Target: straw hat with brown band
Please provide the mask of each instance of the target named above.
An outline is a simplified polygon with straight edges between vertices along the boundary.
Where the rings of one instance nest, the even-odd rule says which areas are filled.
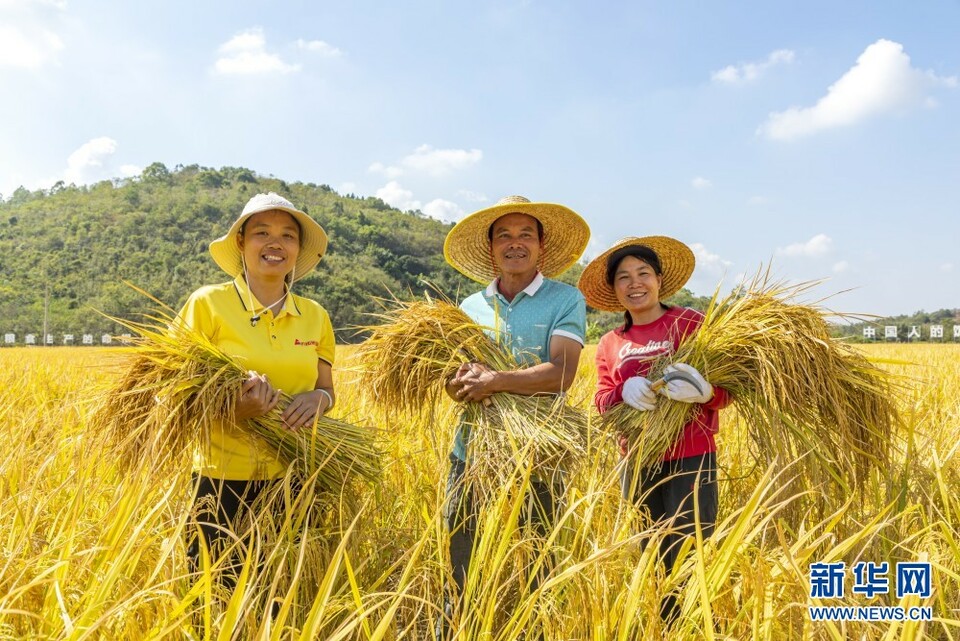
[[[266,194],[261,193],[254,196],[248,201],[241,214],[234,222],[226,234],[210,243],[209,250],[216,264],[233,278],[242,273],[241,251],[238,242],[238,234],[243,223],[253,215],[257,213],[274,210],[287,211],[300,225],[300,248],[292,279],[298,280],[314,269],[324,255],[328,241],[327,235],[321,226],[306,213],[296,208],[291,202],[275,193],[271,192]]]
[[[531,201],[523,196],[507,196],[491,207],[474,212],[462,220],[448,233],[444,245],[444,256],[448,263],[463,274],[475,281],[485,284],[490,282],[498,276],[491,257],[488,233],[491,225],[500,217],[513,213],[527,214],[538,220],[543,228],[543,250],[540,260],[540,271],[546,277],[554,277],[564,272],[580,258],[589,240],[590,232],[588,225],[577,213],[563,205]]]
[[[591,261],[586,267],[579,278],[578,287],[583,294],[588,305],[596,309],[607,311],[623,311],[624,307],[618,300],[613,288],[606,280],[607,260],[614,253],[623,248],[630,246],[644,246],[653,251],[658,257],[662,273],[662,282],[659,293],[660,300],[664,300],[679,291],[692,275],[695,265],[695,258],[691,249],[680,241],[664,236],[648,236],[646,237],[629,237],[621,240]]]

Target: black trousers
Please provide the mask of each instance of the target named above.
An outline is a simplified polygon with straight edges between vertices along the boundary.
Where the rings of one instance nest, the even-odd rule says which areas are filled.
[[[680,546],[684,538],[695,534],[697,522],[694,511],[694,495],[699,509],[699,523],[704,536],[712,534],[716,523],[718,499],[716,454],[712,453],[663,462],[660,467],[640,470],[633,489],[635,469],[631,462],[627,462],[621,473],[621,488],[624,499],[632,502],[645,510],[654,524],[671,521],[674,531],[663,538],[660,545],[660,558],[669,571],[675,564]]]
[[[659,556],[667,571],[671,570],[678,560],[680,547],[687,536],[694,536],[698,521],[704,537],[710,536],[714,531],[717,517],[718,496],[716,454],[712,453],[664,462],[657,468],[648,468],[637,471],[631,460],[627,460],[621,472],[621,486],[623,498],[646,510],[653,524],[671,523],[672,531],[660,540]],[[671,593],[662,598],[660,613],[662,620],[669,623],[679,615],[679,609],[675,595]],[[694,510],[694,496],[696,499],[698,514]]]
[[[477,526],[476,507],[472,491],[464,480],[467,464],[451,453],[446,493],[445,517],[450,534],[450,544],[449,548],[453,577],[458,589],[458,594],[462,595],[473,552]],[[531,478],[529,491],[526,498],[527,504],[521,512],[519,526],[530,526],[538,537],[543,538],[556,521],[558,508],[557,498],[562,492],[562,484],[550,483]],[[531,585],[534,590],[550,569],[542,565],[541,574],[531,578]]]
[[[212,562],[216,562],[223,554],[245,531],[244,519],[261,497],[276,487],[283,480],[226,480],[195,475],[196,490],[193,509],[193,521],[202,533]],[[240,551],[233,551],[219,576],[219,583],[229,589],[233,588],[244,560]],[[201,546],[202,542],[192,525],[188,534],[187,557],[191,572],[195,573],[200,570]],[[271,509],[282,511],[282,505],[272,505]]]

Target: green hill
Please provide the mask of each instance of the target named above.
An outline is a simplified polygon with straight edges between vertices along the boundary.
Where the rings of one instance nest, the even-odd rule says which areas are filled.
[[[128,281],[177,309],[198,286],[227,280],[209,256],[208,243],[225,232],[252,194],[269,191],[282,194],[316,218],[331,237],[328,252],[315,271],[298,282],[295,292],[318,300],[329,311],[341,343],[355,340],[353,327],[373,322],[368,313],[378,311],[377,297],[407,297],[427,290],[426,281],[456,300],[478,287],[445,264],[442,253],[443,239],[452,226],[414,212],[400,212],[377,198],[339,195],[326,185],[295,183],[258,175],[249,169],[229,167],[215,169],[192,165],[168,170],[162,163],[153,163],[138,177],[79,187],[58,183],[50,189],[33,192],[20,188],[0,206],[0,333],[14,333],[21,345],[25,334],[34,333],[40,343],[47,316],[47,330],[59,345],[63,334],[98,336],[122,332],[122,328],[102,317],[96,309],[114,317],[136,319],[155,305],[123,282]],[[621,322],[621,315],[589,311],[588,338],[594,340]],[[702,309],[708,300],[683,289],[673,301]],[[560,279],[574,285],[583,267],[576,265]]]
[[[316,271],[299,281],[295,291],[320,301],[330,313],[341,340],[349,340],[354,326],[371,322],[364,314],[377,309],[374,296],[404,295],[424,289],[423,278],[454,297],[459,288],[476,289],[471,283],[444,264],[441,245],[450,225],[413,213],[399,212],[378,199],[338,195],[326,185],[295,183],[258,175],[248,169],[225,167],[218,170],[191,165],[170,170],[156,162],[135,179],[102,182],[85,188],[58,184],[46,191],[17,190],[0,208],[0,332],[15,332],[19,344],[26,333],[42,334],[45,304],[47,300],[48,331],[59,341],[62,333],[99,335],[120,330],[93,310],[131,319],[150,309],[151,303],[122,282],[130,281],[176,309],[197,286],[228,280],[209,257],[207,243],[224,233],[253,193],[276,190],[313,215],[330,235],[330,249]]]

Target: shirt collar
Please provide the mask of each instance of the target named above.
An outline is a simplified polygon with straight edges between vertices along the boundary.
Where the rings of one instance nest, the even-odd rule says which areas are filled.
[[[262,304],[249,288],[242,273],[234,279],[233,283],[240,298],[245,311],[252,313],[256,311],[265,311]],[[288,292],[284,305],[277,317],[279,317],[286,313],[296,316],[302,315],[292,293]],[[250,308],[251,300],[254,306],[254,310]]]
[[[535,277],[529,285],[520,292],[531,297],[537,293],[544,283],[544,276],[538,271]],[[484,293],[486,297],[490,298],[500,294],[497,285],[500,278],[496,278],[488,285]]]

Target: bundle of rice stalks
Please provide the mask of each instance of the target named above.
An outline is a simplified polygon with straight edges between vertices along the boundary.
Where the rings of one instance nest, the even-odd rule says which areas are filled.
[[[493,340],[461,310],[447,300],[435,300],[428,297],[424,300],[395,301],[392,308],[377,316],[382,324],[362,328],[370,333],[355,355],[360,373],[360,386],[373,402],[386,410],[415,415],[425,410],[433,411],[444,397],[445,384],[465,362],[479,363],[498,371],[516,370],[522,367],[509,351]],[[567,405],[562,397],[551,394],[532,396],[496,393],[486,403],[465,403],[463,420],[472,427],[471,453],[477,464],[476,475],[486,481],[504,480],[516,465],[530,457],[538,475],[545,477],[565,470],[585,452],[587,421],[584,413]]]
[[[360,346],[354,357],[359,366],[361,387],[378,405],[409,414],[417,414],[425,407],[435,406],[444,390],[444,383],[454,375],[462,364],[468,362],[483,363],[496,370],[516,369],[518,365],[512,355],[497,344],[459,308],[448,301],[428,298],[424,300],[392,301],[393,308],[374,316],[382,322],[378,325],[360,328],[369,332],[369,336]]]
[[[198,444],[205,448],[212,430],[234,422],[234,409],[241,387],[249,375],[235,359],[224,353],[204,336],[184,326],[169,314],[162,312],[143,324],[111,318],[136,334],[127,350],[133,357],[126,371],[104,397],[94,417],[94,426],[118,446],[121,461],[136,462],[148,460],[155,466],[173,465],[182,467],[184,459]],[[292,397],[283,392],[278,407],[265,415],[239,424],[251,439],[258,439],[272,447],[281,463],[293,466],[294,472],[302,480],[316,475],[317,488],[338,494],[351,477],[372,481],[380,475],[379,455],[374,444],[376,431],[324,416],[318,417],[313,425],[294,430],[286,428],[280,416]]]
[[[489,404],[469,403],[464,409],[464,421],[471,426],[472,438],[468,449],[473,462],[471,472],[480,482],[481,490],[492,490],[507,484],[516,476],[514,470],[531,464],[536,476],[544,480],[556,479],[570,470],[586,451],[587,418],[585,413],[568,405],[563,397],[555,395],[524,396],[509,394],[493,394]]]
[[[825,475],[846,488],[862,483],[871,467],[884,468],[888,460],[895,424],[900,420],[895,403],[896,384],[891,375],[869,362],[859,351],[831,337],[820,307],[791,302],[817,284],[812,282],[793,286],[769,282],[769,272],[761,272],[747,285],[719,302],[714,295],[699,331],[685,340],[674,355],[656,362],[648,378],[655,380],[669,362],[684,362],[696,367],[713,385],[729,390],[761,453],[770,461],[790,462],[804,457],[805,467],[817,478]],[[677,438],[697,407],[660,397],[654,412],[641,412],[622,404],[604,414],[605,423],[627,434],[637,446],[637,460],[644,465],[655,465]]]

